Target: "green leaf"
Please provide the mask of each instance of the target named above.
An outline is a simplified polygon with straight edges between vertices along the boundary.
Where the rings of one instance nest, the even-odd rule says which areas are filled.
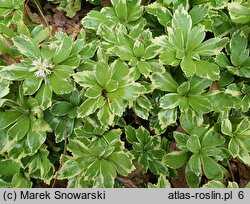
[[[131,60],[134,56],[132,48],[128,47],[130,46],[124,45],[122,46],[117,46],[113,48],[113,52],[123,60],[127,61]]]
[[[156,16],[160,24],[164,26],[168,26],[170,24],[172,17],[172,15],[170,11],[165,7],[160,4],[160,3],[155,2],[150,4],[146,7],[147,12],[152,15]]]
[[[143,43],[138,39],[136,39],[134,43],[133,52],[135,56],[140,58],[141,57],[142,57],[145,51],[145,47]]]
[[[120,117],[121,117],[124,112],[126,108],[126,106],[122,99],[120,97],[116,92],[112,93],[108,93],[109,104],[108,104],[110,108],[110,111],[116,115]]]
[[[145,93],[146,90],[144,86],[139,83],[131,82],[133,81],[128,81],[123,88],[123,94],[121,94],[121,98],[127,101],[133,101],[137,99],[141,94]],[[116,94],[119,94],[120,94],[117,90]]]
[[[198,188],[200,184],[201,180],[201,177],[196,175],[190,168],[188,164],[185,169],[185,178],[189,186],[189,187],[194,188]]]
[[[99,61],[96,65],[95,73],[96,77],[97,80],[99,84],[103,87],[105,87],[107,83],[111,80],[111,71],[109,65],[107,64],[103,61]]]
[[[178,95],[182,96],[186,96],[188,94],[190,86],[190,83],[188,82],[184,82],[178,87],[177,91]]]
[[[226,188],[226,187],[222,182],[214,180],[212,180],[202,186],[204,188]]]
[[[112,125],[112,124],[114,120],[114,114],[116,113],[113,113],[110,111],[108,103],[106,102],[104,106],[101,108],[100,109],[97,114],[99,120],[101,124],[106,125]]]
[[[1,55],[5,54],[9,54],[12,55],[12,50],[11,52],[10,46],[4,37],[0,34],[0,41],[1,45],[0,52]]]
[[[93,113],[97,110],[98,106],[96,105],[98,105],[96,100],[94,99],[86,99],[82,104],[77,111],[78,114],[78,118],[79,117],[83,118]]]
[[[188,162],[190,169],[198,176],[200,175],[202,171],[201,162],[200,154],[193,154],[190,158]]]
[[[4,97],[5,96],[9,93],[9,85],[10,85],[9,81],[5,80],[1,78],[0,79],[0,98]]]
[[[18,119],[18,120],[12,127],[8,129],[7,134],[9,139],[13,140],[14,139],[18,141],[20,140],[26,135],[29,130],[30,126],[30,121],[29,117],[25,116],[23,116]]]
[[[228,146],[229,151],[230,151],[234,158],[238,156],[239,154],[240,148],[238,143],[236,139],[232,138],[229,143]]]
[[[52,89],[55,93],[59,95],[62,94],[66,94],[71,92],[72,90],[73,92],[74,87],[68,80],[61,78],[55,74],[51,74],[48,79]]]
[[[189,137],[188,135],[180,132],[174,131],[173,134],[174,137],[176,142],[176,145],[179,149],[184,150],[188,150],[186,146],[186,143]]]
[[[28,57],[35,59],[39,59],[41,56],[39,48],[33,42],[33,41],[26,36],[25,35],[21,35],[13,38],[14,44],[18,49],[21,53],[22,54]]]
[[[66,65],[55,65],[57,66],[53,67],[53,73],[59,77],[63,79],[70,79],[70,77],[74,72],[74,67]]]
[[[15,188],[30,188],[32,187],[32,183],[29,178],[28,178],[24,175],[20,173],[15,174],[12,178],[12,186]]]
[[[191,135],[187,141],[186,145],[189,150],[194,153],[199,153],[199,152],[201,148],[201,144],[198,136],[196,135]]]
[[[196,74],[196,64],[194,60],[190,57],[184,57],[184,59],[182,60],[180,65],[183,71],[186,76],[187,77],[194,76],[192,75]]]
[[[27,148],[28,153],[35,153],[41,146],[45,141],[46,139],[46,133],[44,132],[36,132],[31,129],[30,130],[27,135],[27,140],[26,138],[25,144]]]
[[[232,125],[229,119],[226,119],[222,121],[221,124],[221,130],[223,134],[230,136],[232,136]]]
[[[126,176],[131,172],[135,169],[133,165],[131,160],[127,154],[123,152],[114,152],[116,153],[112,153],[108,158],[108,162],[109,160],[115,167],[116,171],[120,174],[124,176]]]
[[[204,172],[204,173],[208,179],[219,179],[223,178],[223,173],[219,164],[213,159],[205,155],[202,155],[202,164]]]
[[[13,111],[7,111],[5,112],[0,112],[0,130],[2,130],[6,128],[17,121],[21,116],[21,113]]]
[[[131,126],[126,126],[125,128],[126,140],[130,143],[132,144],[133,143],[137,141],[136,134],[136,133],[135,129]]]
[[[113,187],[114,183],[114,180],[116,176],[116,172],[113,166],[109,162],[105,160],[101,160],[100,165],[100,176],[99,174],[100,182],[101,186],[108,188]]]
[[[84,96],[86,96],[88,98],[95,99],[99,97],[100,95],[101,97],[102,92],[102,88],[98,86],[94,87],[91,87],[86,90],[84,94]],[[105,90],[107,91],[106,88]]]
[[[175,80],[173,78],[168,72],[163,72],[165,73],[153,73],[151,78],[150,78],[152,82],[152,86],[157,89],[159,89],[163,91],[173,92],[177,92],[177,87],[179,86]]]
[[[28,164],[29,173],[32,177],[40,179],[42,179],[45,181],[50,180],[50,178],[48,178],[50,172],[53,171],[53,166],[50,162],[48,158],[49,152],[45,149],[40,148],[38,151],[35,155],[32,156]]]
[[[211,104],[209,100],[204,96],[198,95],[190,95],[188,98],[189,105],[198,113],[206,113],[211,111]]]
[[[79,84],[84,87],[87,87],[98,86],[98,82],[97,82],[93,71],[84,71],[82,72],[78,72],[73,75],[75,81]]]
[[[165,164],[171,168],[175,169],[179,169],[180,168],[188,161],[189,155],[187,152],[183,151],[178,151],[180,152],[172,152],[167,154],[164,158],[164,160]]]
[[[192,51],[200,45],[205,38],[205,32],[203,27],[196,27],[191,30],[192,31],[188,34],[187,41],[187,48],[186,48],[188,52]]]
[[[160,59],[164,64],[174,66],[178,66],[180,64],[181,60],[176,57],[176,51],[173,49],[168,48],[168,49],[163,51],[160,55]]]
[[[250,120],[249,122],[248,118],[244,118],[237,126],[234,133],[240,136],[240,135],[247,136],[248,134],[250,124]]]
[[[43,110],[44,110],[50,107],[52,103],[52,91],[50,86],[46,84],[45,85],[44,83],[38,91],[35,98]]]
[[[205,134],[202,139],[201,144],[202,142],[202,147],[206,147],[217,146],[221,145],[225,143],[225,138],[219,134],[215,132],[214,131],[214,130],[209,129]]]
[[[34,73],[29,72],[29,69],[23,65],[21,64],[13,64],[9,66],[5,66],[1,71],[0,69],[0,75],[3,79],[12,80],[23,80],[27,78],[28,77]]]
[[[28,77],[24,80],[23,85],[23,90],[25,95],[32,95],[37,92],[41,85],[43,81],[43,78],[40,77],[38,78],[33,75],[32,75]]]
[[[220,71],[219,66],[213,63],[202,60],[203,61],[197,61],[195,62],[196,66],[196,70],[195,74],[200,77],[203,78],[205,78],[211,80],[218,80],[219,78]]]
[[[249,57],[249,49],[247,49],[248,43],[247,37],[246,37],[242,31],[238,31],[233,34],[231,39],[230,42],[230,47],[231,53],[230,57],[231,61],[234,66],[239,66],[243,65],[243,64]]]
[[[16,161],[8,159],[9,160],[1,160],[0,162],[0,166],[5,168],[0,168],[0,175],[6,177],[10,177],[14,175],[20,171],[20,167],[18,163]]]
[[[52,28],[50,27],[48,27],[44,29],[43,28],[41,25],[37,25],[39,26],[36,26],[33,30],[31,34],[32,35],[34,36],[33,41],[35,44],[39,44],[40,43],[46,39],[51,35]],[[40,29],[41,27],[41,31]]]
[[[207,56],[218,55],[219,53],[228,42],[228,39],[226,38],[221,38],[223,39],[217,38],[212,38],[208,40],[207,40],[199,45],[194,51],[198,53],[199,55],[203,56]]]
[[[59,172],[59,176],[58,177],[59,179],[63,179],[72,178],[78,175],[82,172],[82,170],[75,160],[71,159],[69,160],[67,160],[62,166]]]
[[[248,166],[250,166],[250,157],[249,152],[245,151],[244,149],[240,149],[238,157],[242,162]]]
[[[170,93],[168,94],[167,94],[162,97],[161,96],[160,103],[160,107],[164,109],[172,109],[178,106],[179,105],[179,101],[180,97],[177,93]]]
[[[175,109],[171,109],[161,110],[158,114],[159,123],[160,123],[162,129],[164,129],[168,127],[168,126],[173,124],[176,123],[177,117],[177,108],[173,108]]]
[[[141,1],[139,0],[136,0],[132,1],[127,1],[127,6],[128,16],[127,20],[130,22],[136,21],[137,20],[142,16],[143,12],[143,6],[141,6]]]
[[[126,79],[128,77],[129,73],[128,65],[123,61],[121,60],[118,60],[114,61],[111,65],[112,71],[113,71],[112,75],[112,79],[116,81],[120,81]]]
[[[60,45],[61,46],[58,46],[53,57],[53,62],[54,64],[58,64],[62,62],[68,58],[71,52],[73,40],[72,37],[65,37]]]
[[[202,114],[198,114],[194,111],[191,109],[185,109],[181,114],[180,119],[180,123],[182,127],[187,133],[191,133],[192,130],[196,127],[198,127],[203,124],[203,118]]]
[[[123,21],[127,20],[127,16],[128,12],[127,7],[127,2],[124,0],[111,0],[111,2],[112,4],[117,17],[122,21]]]
[[[59,101],[55,103],[54,103],[52,107],[51,108],[51,114],[55,116],[63,116],[67,114],[72,110],[73,106],[72,104],[66,101]]]
[[[137,67],[140,72],[141,73],[146,77],[148,77],[149,73],[150,75],[151,69],[151,65],[147,62],[143,61],[139,61],[137,65]]]
[[[208,13],[208,6],[205,4],[202,4],[195,6],[191,9],[189,13],[192,19],[193,26],[194,25],[195,25],[201,22],[206,19],[206,17]]]
[[[112,22],[102,13],[95,10],[91,10],[87,15],[84,19],[83,17],[82,23],[85,28],[93,30],[97,30],[99,26],[100,25],[102,24],[108,26],[109,28],[112,24]]]
[[[148,188],[171,188],[171,185],[169,181],[167,180],[165,175],[161,174],[160,175],[158,178],[158,180],[157,184],[148,183]]]
[[[250,22],[250,9],[249,2],[242,3],[242,4],[239,2],[233,2],[228,4],[228,8],[230,16],[233,22],[241,24]]]
[[[212,81],[204,78],[200,78],[195,76],[193,76],[189,82],[190,83],[190,87],[188,93],[191,94],[200,94],[205,91],[203,90],[207,88],[212,84]]]
[[[175,28],[181,28],[181,29],[184,34],[185,35],[190,32],[190,31],[192,27],[192,20],[190,16],[187,11],[186,11],[182,5],[180,5],[176,10],[173,16],[172,23],[172,27]]]
[[[0,33],[5,35],[9,37],[10,38],[12,38],[16,35],[15,32],[3,23],[0,23]]]

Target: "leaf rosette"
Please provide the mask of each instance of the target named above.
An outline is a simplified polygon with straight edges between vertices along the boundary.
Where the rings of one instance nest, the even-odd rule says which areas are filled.
[[[130,77],[130,73],[127,64],[120,60],[116,60],[110,66],[105,62],[101,60],[96,63],[94,71],[86,71],[75,73],[73,77],[77,83],[81,85],[84,89],[84,95],[86,98],[77,111],[78,117],[83,118],[92,114],[96,112],[101,125],[107,126],[108,125],[113,125],[114,117],[117,116],[121,117],[125,110],[128,105],[128,102],[132,102],[146,91],[144,86],[136,82]]]

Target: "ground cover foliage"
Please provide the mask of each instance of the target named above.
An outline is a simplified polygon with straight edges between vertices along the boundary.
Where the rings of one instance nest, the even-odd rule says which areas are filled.
[[[74,188],[97,187],[140,187],[159,188],[182,187],[217,187],[224,188],[249,187],[250,145],[250,121],[249,117],[250,99],[250,59],[249,54],[250,12],[250,2],[242,0],[162,0],[150,1],[130,0],[90,1],[72,0],[27,1],[23,0],[0,0],[0,187],[70,187]]]

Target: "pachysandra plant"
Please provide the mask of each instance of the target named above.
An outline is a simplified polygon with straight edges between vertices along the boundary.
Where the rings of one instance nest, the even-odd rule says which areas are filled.
[[[212,62],[203,59],[202,57],[210,57],[214,55],[218,55],[222,48],[227,44],[228,40],[225,38],[222,39],[218,38],[212,38],[208,40],[204,41],[206,33],[204,27],[197,25],[199,26],[192,27],[192,21],[191,17],[188,13],[183,6],[179,6],[175,12],[173,16],[172,23],[172,27],[167,27],[168,35],[159,37],[154,39],[154,43],[162,47],[163,51],[160,55],[160,59],[164,64],[173,66],[175,67],[180,65],[180,66],[186,77],[196,75],[200,77],[209,79],[214,80],[218,80],[220,71],[219,66]]]
[[[78,90],[74,90],[69,94],[63,95],[61,96],[65,99],[63,100],[55,101],[52,105],[50,109],[50,111],[45,112],[45,116],[44,117],[46,121],[50,126],[54,132],[55,136],[55,142],[59,143],[60,142],[68,138],[73,135],[74,135],[74,130],[83,125],[81,120],[77,118],[77,108],[81,101],[80,94]]]
[[[113,124],[115,115],[121,117],[125,110],[128,105],[128,102],[132,102],[146,91],[144,87],[140,84],[135,82],[130,76],[130,73],[127,64],[120,60],[115,61],[109,65],[103,60],[96,63],[95,69],[92,71],[85,71],[74,74],[74,78],[76,82],[82,86],[85,90],[84,95],[86,98],[77,111],[80,118],[84,118],[96,112],[101,124],[105,126]]]
[[[123,24],[119,24],[113,29],[105,25],[100,25],[101,35],[105,41],[102,42],[104,48],[110,55],[114,55],[127,62],[131,68],[133,76],[136,80],[140,79],[141,74],[147,78],[151,72],[163,72],[164,68],[155,57],[160,53],[161,49],[159,46],[152,44],[152,34],[149,29],[145,29],[143,24],[139,24],[131,29],[130,32]]]
[[[222,161],[226,155],[222,146],[225,142],[225,138],[221,135],[214,131],[213,128],[210,128],[206,125],[201,125],[191,130],[188,128],[183,128],[188,132],[186,133],[174,132],[174,137],[176,141],[176,146],[182,151],[176,151],[169,153],[165,156],[165,161],[166,165],[172,168],[177,169],[181,167],[186,163],[194,174],[199,177],[203,174],[210,179],[214,178],[219,179],[223,179],[223,170],[222,166],[217,161]]]
[[[98,31],[100,25],[104,24],[105,25],[111,27],[115,27],[119,22],[127,27],[132,27],[136,24],[142,21],[146,21],[142,17],[143,12],[143,8],[141,4],[141,0],[111,0],[111,7],[105,7],[100,10],[102,11],[97,11],[93,10],[88,13],[88,14],[82,21],[84,27],[93,30]]]
[[[248,0],[235,1],[221,0],[161,0],[151,1],[131,0],[86,0],[87,4],[83,4],[81,0],[50,0],[46,1],[2,0],[0,4],[0,187],[8,188],[53,187],[87,188],[92,187],[132,187],[165,188],[189,186],[193,188],[204,187],[213,188],[250,187],[244,184],[241,169],[250,167],[250,121],[249,117],[250,99],[250,72],[249,41],[250,5]],[[71,18],[72,25],[64,34],[65,29],[56,25],[64,22],[63,14]],[[37,25],[37,21],[46,22],[51,25]],[[50,15],[55,17],[58,13],[59,18],[51,20]],[[184,178],[185,182],[173,181]],[[231,168],[237,164],[241,168]]]
[[[190,109],[196,112],[198,115],[207,113],[211,111],[211,104],[208,98],[203,94],[207,88],[212,84],[211,80],[203,79],[195,76],[191,77],[187,82],[183,82],[180,86],[167,71],[163,73],[154,73],[151,78],[153,87],[162,91],[170,92],[161,97],[159,101],[159,105],[162,109],[158,114],[158,118],[161,126],[163,129],[170,125],[176,123],[178,110],[180,110],[182,114],[186,114],[183,111],[187,109]]]
[[[45,109],[51,105],[52,91],[57,94],[66,94],[71,92],[75,88],[71,81],[71,75],[76,67],[80,62],[78,55],[82,48],[77,45],[77,41],[73,43],[73,39],[71,36],[67,36],[59,32],[54,42],[39,48],[40,45],[36,43],[31,39],[24,35],[17,36],[13,38],[14,44],[18,50],[24,57],[22,61],[8,66],[2,67],[0,71],[0,76],[5,79],[13,81],[23,81],[22,86],[25,95],[31,95],[36,94],[36,98],[40,104]]]
[[[0,29],[1,27],[0,35],[1,33],[6,31],[6,27],[9,28],[11,24],[12,25],[16,25],[16,29],[19,34],[29,35],[29,30],[25,22],[23,13],[24,5],[25,0],[3,0],[5,1],[1,1],[0,8]],[[11,28],[10,30],[13,32]]]
[[[130,126],[127,126],[125,129],[127,141],[132,144],[133,150],[131,150],[131,152],[135,157],[135,158],[139,163],[143,165],[145,171],[149,170],[153,173],[157,175],[164,174],[162,175],[168,176],[169,174],[168,168],[165,165],[163,161],[163,157],[164,157],[166,153],[162,147],[161,144],[161,138],[158,136],[150,136],[150,134],[145,128],[141,127],[140,126],[137,130]]]
[[[2,137],[5,137],[5,140],[3,140],[1,152],[8,152],[9,157],[19,160],[25,156],[30,155],[36,153],[38,149],[42,146],[46,139],[46,132],[50,132],[50,128],[44,120],[42,116],[42,111],[38,107],[38,102],[33,98],[29,99],[25,98],[20,98],[20,102],[16,103],[15,101],[9,100],[4,101],[2,107],[9,107],[10,109],[0,112],[0,130],[3,131]]]
[[[250,121],[246,118],[245,118],[236,124],[232,124],[230,120],[228,119],[223,120],[221,124],[221,131],[222,133],[230,138],[228,145],[228,149],[234,158],[238,158],[244,163],[249,166],[250,166],[250,154],[249,156],[250,150],[249,142],[250,138]]]
[[[248,40],[246,36],[242,30],[238,31],[233,33],[232,37],[229,44],[230,56],[230,61],[227,57],[225,53],[220,53],[222,54],[218,55],[216,60],[219,65],[223,68],[227,68],[229,72],[235,75],[248,78],[250,77],[250,61],[248,44]]]
[[[72,154],[74,156],[67,157],[65,162],[59,172],[59,179],[69,179],[69,187],[107,187],[105,188],[114,187],[115,179],[118,173],[123,176],[126,176],[135,169],[132,163],[133,156],[125,149],[124,144],[120,139],[121,130],[117,129],[112,130],[104,133],[104,134],[96,136],[92,135],[92,139],[82,138],[77,138],[70,140],[68,145],[68,149]],[[86,182],[82,184],[87,186],[81,186],[81,182],[78,178]]]
[[[21,91],[20,94],[19,103],[11,100],[4,100],[2,106],[3,107],[8,107],[9,109],[5,111],[0,111],[0,143],[1,141],[0,152],[2,154],[7,154],[11,161],[10,169],[13,168],[15,169],[15,162],[17,162],[19,170],[13,174],[12,183],[8,183],[7,187],[30,187],[30,182],[29,177],[32,176],[33,178],[42,179],[48,184],[52,178],[54,169],[52,164],[47,157],[48,157],[49,152],[44,144],[47,136],[47,132],[50,132],[51,130],[48,124],[44,121],[43,116],[42,110],[38,108],[39,106],[38,102],[33,98],[28,99],[23,97]],[[30,176],[26,176],[22,174],[20,169],[28,169],[29,175]],[[22,184],[17,182],[16,179],[19,178],[25,182]],[[6,177],[6,181],[9,181],[8,177]]]

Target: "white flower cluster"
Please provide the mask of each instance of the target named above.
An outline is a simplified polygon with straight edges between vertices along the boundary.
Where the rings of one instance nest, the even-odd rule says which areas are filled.
[[[36,77],[40,77],[44,78],[48,75],[50,75],[52,71],[51,70],[54,66],[50,63],[48,59],[42,60],[41,58],[37,60],[34,60],[32,63],[33,67],[29,69],[30,72],[34,72],[34,74]]]

